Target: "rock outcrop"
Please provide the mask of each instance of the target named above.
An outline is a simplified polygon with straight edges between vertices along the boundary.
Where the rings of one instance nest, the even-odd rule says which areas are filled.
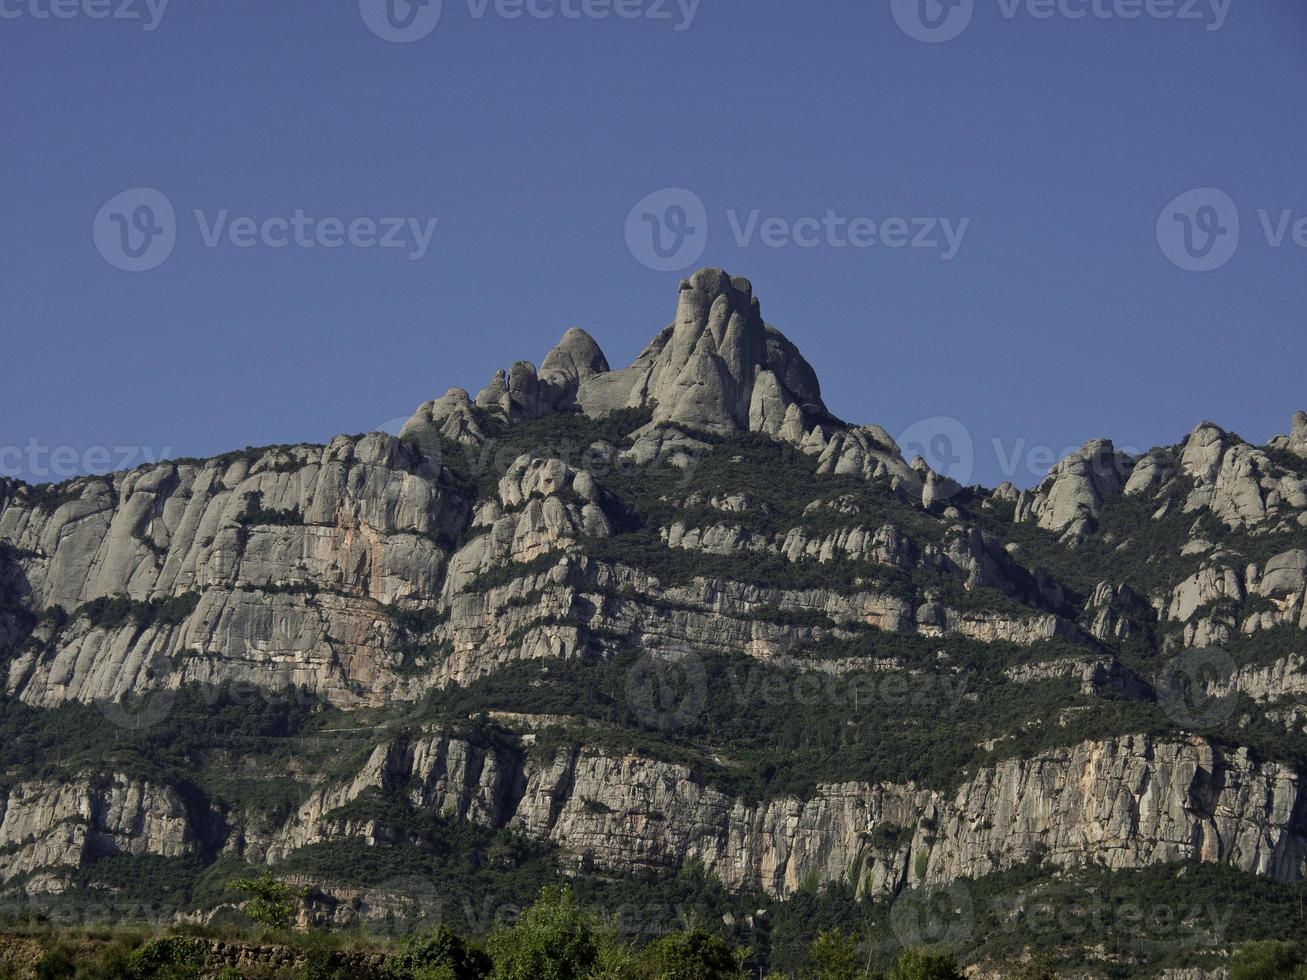
[[[71,781],[28,780],[0,790],[0,885],[20,881],[26,893],[63,891],[71,875],[103,855],[120,854],[178,857],[194,852],[198,842],[192,820],[180,796],[172,788],[132,779],[118,773],[82,777]]]
[[[1283,450],[1307,459],[1307,412],[1300,411],[1294,414],[1291,432],[1288,436],[1278,436],[1272,439],[1269,444],[1273,448]]]
[[[1091,532],[1105,500],[1123,490],[1130,473],[1131,461],[1125,454],[1117,452],[1110,440],[1097,440],[1088,443],[1078,452],[1067,457],[1050,470],[1048,477],[1034,492],[1022,494],[1017,503],[1015,520],[1035,520],[1041,528],[1057,532],[1071,540]]]
[[[1249,635],[1283,626],[1307,630],[1307,551],[1298,549],[1272,556],[1261,569],[1255,564],[1239,567],[1217,563],[1210,564],[1175,585],[1166,598],[1164,610],[1166,619],[1184,624],[1184,642],[1186,646],[1203,647],[1228,642],[1240,634]]]
[[[10,545],[29,607],[36,612],[88,610],[39,643],[29,644],[8,666],[8,687],[30,704],[51,705],[67,700],[114,699],[143,687],[235,681],[273,687],[304,686],[338,704],[381,703],[399,684],[396,634],[380,607],[403,601],[430,600],[439,594],[451,545],[468,523],[472,500],[445,480],[440,467],[391,436],[375,434],[358,439],[337,438],[328,446],[275,449],[199,463],[168,463],[107,477],[88,477],[67,483],[53,501],[24,487],[11,497],[0,516],[0,537]],[[137,604],[129,621],[98,625],[88,603],[112,598]],[[158,619],[160,604],[171,601],[186,614]]]
[[[1307,480],[1287,472],[1272,462],[1264,451],[1246,444],[1210,423],[1203,423],[1190,434],[1181,455],[1183,472],[1193,480],[1194,488],[1185,504],[1185,511],[1209,510],[1225,523],[1233,528],[1255,526],[1291,516],[1296,522],[1297,513],[1307,508]]]
[[[654,422],[672,422],[717,432],[760,431],[779,435],[791,406],[817,421],[828,418],[815,373],[798,351],[780,332],[764,324],[750,281],[708,268],[681,283],[677,313],[673,324],[661,332],[628,369],[594,375],[582,381],[577,401],[588,414],[600,415],[618,408],[654,405]]]
[[[1289,882],[1307,873],[1307,802],[1299,774],[1282,764],[1256,762],[1242,750],[1230,753],[1199,737],[1171,742],[1136,734],[1104,742],[1088,742],[983,769],[947,794],[901,785],[861,783],[823,784],[806,801],[788,797],[750,804],[704,783],[681,765],[587,749],[538,757],[489,752],[441,736],[380,748],[358,778],[309,802],[273,851],[319,838],[311,828],[331,827],[333,833],[384,841],[384,820],[357,827],[330,821],[331,810],[373,788],[404,787],[410,801],[487,826],[505,825],[556,842],[578,861],[583,857],[605,868],[670,870],[699,859],[731,888],[751,887],[782,896],[794,893],[805,880],[850,881],[867,894],[889,895],[908,885],[936,885],[998,871],[1037,857],[1068,867],[1092,860],[1120,870],[1182,860],[1219,862]]]

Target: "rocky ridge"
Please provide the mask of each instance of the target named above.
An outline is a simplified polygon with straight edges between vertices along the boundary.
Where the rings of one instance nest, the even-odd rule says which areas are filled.
[[[1067,865],[1089,854],[1121,869],[1174,860],[1217,861],[1291,882],[1306,872],[1298,749],[1271,753],[1172,724],[1166,737],[1131,728],[1003,755],[1032,731],[1075,731],[1076,715],[1123,703],[1158,709],[1162,678],[1190,651],[1229,647],[1230,668],[1201,688],[1206,697],[1242,699],[1234,719],[1269,719],[1289,736],[1302,734],[1307,686],[1300,643],[1307,626],[1307,465],[1307,414],[1263,448],[1203,422],[1180,444],[1130,458],[1106,439],[1086,443],[1030,491],[962,487],[903,454],[883,428],[841,422],[826,409],[813,367],[763,316],[749,281],[704,269],[680,285],[675,318],[628,367],[614,371],[591,336],[572,327],[540,363],[515,362],[474,397],[457,388],[421,405],[397,437],[379,433],[158,465],[44,488],[0,480],[0,651],[9,698],[42,711],[200,685],[305,692],[326,710],[417,713],[431,697],[570,662],[599,667],[638,654],[657,663],[735,656],[800,674],[921,678],[971,665],[987,685],[977,698],[1062,697],[1065,703],[1038,703],[950,788],[857,771],[803,793],[742,797],[681,762],[574,741],[571,751],[535,751],[536,731],[504,720],[510,743],[487,746],[428,721],[424,737],[396,740],[378,728],[367,763],[345,781],[310,772],[276,772],[302,786],[294,812],[267,825],[242,818],[242,802],[209,800],[207,817],[167,779],[78,771],[62,782],[18,772],[0,787],[0,879],[34,891],[67,888],[72,870],[117,852],[173,858],[216,850],[274,864],[323,841],[396,842],[395,828],[348,807],[371,793],[398,794],[416,809],[557,843],[572,858],[619,870],[667,869],[697,857],[729,885],[788,896],[805,880],[852,880],[871,897],[1005,869],[1039,855]],[[235,824],[214,837],[214,812]]]
[[[1307,859],[1306,801],[1298,773],[1283,765],[1257,762],[1244,750],[1229,752],[1198,736],[1172,742],[1141,735],[1082,743],[1025,760],[1009,759],[978,771],[949,793],[900,784],[856,782],[818,785],[812,796],[750,802],[705,784],[683,765],[589,749],[545,756],[493,748],[439,733],[381,745],[349,781],[323,786],[267,839],[244,838],[245,857],[274,864],[300,847],[354,838],[376,847],[405,841],[381,816],[347,816],[349,804],[372,793],[487,827],[506,827],[558,844],[572,859],[620,870],[671,870],[697,858],[732,888],[755,888],[776,896],[792,895],[807,879],[850,882],[869,896],[893,895],[904,887],[933,886],[1003,870],[1037,857],[1067,867],[1089,860],[1117,869],[1184,860],[1224,862],[1248,872],[1295,881]],[[107,790],[27,786],[8,794],[0,835],[6,843],[36,829],[40,837],[0,870],[5,881],[40,866],[48,877],[27,887],[58,886],[58,872],[74,870],[98,850],[171,856],[188,853],[198,833],[178,800],[165,792],[116,778]],[[79,813],[90,821],[90,831],[76,831]],[[47,825],[68,827],[56,836]]]

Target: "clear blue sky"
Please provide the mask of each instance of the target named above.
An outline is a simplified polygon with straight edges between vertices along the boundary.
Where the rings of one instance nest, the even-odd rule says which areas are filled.
[[[140,446],[194,456],[273,442],[312,441],[374,428],[457,385],[477,391],[501,365],[541,357],[569,324],[589,329],[616,367],[628,363],[673,314],[679,273],[647,269],[626,246],[625,223],[636,201],[664,187],[687,187],[706,203],[709,235],[700,261],[752,278],[768,320],[787,332],[817,368],[829,406],[843,417],[901,432],[919,420],[943,415],[962,421],[975,443],[975,480],[1033,482],[1027,463],[1006,474],[993,449],[1064,448],[1101,435],[1138,448],[1177,440],[1205,417],[1260,443],[1307,406],[1307,247],[1268,245],[1256,211],[1307,217],[1307,6],[1300,0],[1234,0],[1216,31],[1209,0],[1196,4],[1207,20],[1041,17],[1013,0],[977,0],[967,29],[948,43],[921,43],[898,26],[887,1],[702,0],[688,26],[673,1],[670,20],[504,18],[475,0],[445,0],[438,25],[422,40],[389,44],[367,28],[356,0],[172,0],[152,31],[140,21],[88,17],[97,0],[71,0],[72,19],[39,18],[51,0],[0,0],[0,259],[3,269],[0,464],[34,478],[26,447]],[[206,246],[193,211],[241,217],[438,218],[434,236],[420,261],[405,249]],[[963,243],[949,262],[931,249],[738,244],[726,211],[770,217],[970,218]],[[1169,200],[1204,186],[1228,192],[1242,219],[1239,251],[1216,272],[1185,272],[1164,257],[1154,229]],[[156,270],[118,270],[97,252],[91,229],[106,201],[138,186],[159,189],[177,209],[176,249]],[[622,0],[645,14],[655,0]]]

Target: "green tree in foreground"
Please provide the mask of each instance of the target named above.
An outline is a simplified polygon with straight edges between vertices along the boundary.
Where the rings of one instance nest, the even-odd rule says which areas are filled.
[[[37,980],[62,980],[73,977],[76,971],[76,967],[73,952],[61,944],[55,946],[46,952],[34,966],[34,974]]]
[[[233,889],[251,896],[244,906],[244,912],[255,922],[273,929],[286,929],[291,925],[298,901],[306,895],[306,890],[293,887],[281,881],[270,872],[266,871],[256,878],[239,878],[230,882]]]
[[[432,931],[416,934],[407,938],[399,950],[386,960],[386,973],[398,980],[477,980],[490,972],[490,959],[480,950],[468,943],[444,924]]]
[[[863,975],[859,965],[858,955],[854,941],[838,929],[821,932],[809,947],[809,959],[813,967],[811,975],[815,980],[856,980]]]
[[[645,955],[654,975],[663,980],[732,980],[741,974],[731,947],[721,937],[697,928],[665,936],[650,945]]]
[[[957,967],[954,955],[934,953],[925,949],[911,948],[904,951],[896,965],[889,973],[888,980],[961,980],[962,976]]]
[[[126,975],[134,980],[199,980],[203,961],[203,952],[199,943],[194,939],[181,936],[169,935],[156,937],[135,950],[128,956]]]
[[[500,929],[491,934],[487,946],[493,965],[491,976],[497,980],[580,980],[588,975],[598,959],[596,936],[586,913],[579,904],[570,888],[545,887],[536,902],[524,912],[518,923],[510,929]]]
[[[1231,980],[1307,980],[1307,965],[1299,949],[1293,943],[1274,941],[1251,942],[1241,947],[1233,958],[1230,974]]]

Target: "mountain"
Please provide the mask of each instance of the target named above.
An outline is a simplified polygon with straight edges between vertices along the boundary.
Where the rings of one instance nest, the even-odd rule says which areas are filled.
[[[1262,448],[1204,421],[1181,442],[1133,458],[1100,439],[1058,463],[1035,489],[964,487],[903,454],[883,428],[840,421],[825,406],[816,374],[792,341],[766,322],[749,281],[704,269],[681,283],[675,318],[628,367],[614,371],[591,336],[573,327],[537,366],[517,361],[474,396],[458,387],[420,406],[401,431],[242,451],[42,486],[0,481],[0,648],[5,686],[0,791],[0,887],[9,906],[211,916],[232,902],[226,879],[265,866],[313,888],[308,917],[337,925],[399,917],[438,893],[518,894],[557,873],[651,894],[696,868],[720,895],[796,909],[815,899],[845,907],[888,908],[905,896],[964,886],[973,897],[1016,874],[1031,889],[1083,874],[1188,876],[1228,887],[1290,888],[1307,874],[1307,414]]]

